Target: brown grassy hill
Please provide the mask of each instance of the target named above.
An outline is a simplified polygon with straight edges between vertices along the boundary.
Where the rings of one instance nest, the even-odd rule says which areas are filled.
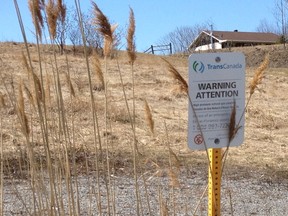
[[[260,64],[268,52],[270,56],[270,67],[266,73],[263,83],[253,98],[246,113],[245,143],[239,147],[231,149],[227,163],[233,173],[237,173],[235,166],[244,171],[247,169],[262,170],[273,173],[281,178],[288,175],[288,141],[286,136],[288,131],[287,118],[287,96],[284,92],[288,90],[288,74],[286,58],[287,51],[277,46],[269,47],[256,47],[232,50],[236,51],[242,51],[246,54],[247,68],[247,87],[254,72],[254,68]],[[187,149],[187,99],[170,76],[164,63],[160,56],[150,55],[139,53],[134,66],[135,72],[135,82],[136,128],[137,140],[142,162],[149,160],[159,163],[170,153],[167,149],[171,148],[182,164],[201,163],[206,160],[205,152],[194,151]],[[130,66],[125,52],[119,52],[118,57],[107,61],[108,72],[105,76],[108,80],[108,97],[109,109],[107,110],[109,122],[109,133],[104,131],[105,99],[103,91],[97,91],[97,80],[93,71],[92,79],[98,112],[101,139],[105,140],[108,135],[111,143],[110,150],[119,169],[131,165],[131,126],[125,103],[123,91],[123,86],[130,109],[133,102]],[[73,55],[68,53],[68,66],[65,56],[56,55],[66,111],[67,124],[73,134],[73,151],[79,152],[78,161],[84,160],[82,153],[93,148],[93,125],[91,121],[89,92],[86,67],[84,58],[82,54]],[[0,63],[1,81],[0,90],[5,106],[1,113],[3,145],[3,150],[7,158],[20,157],[25,149],[25,142],[15,108],[20,82],[24,83],[25,88],[32,91],[29,82],[29,78],[22,59],[23,44],[11,43],[0,43]],[[53,86],[53,72],[55,68],[51,47],[46,46],[42,48],[42,64],[45,84],[49,79],[51,98],[47,105],[48,121],[52,131],[57,129],[57,100],[53,94],[55,90]],[[38,124],[37,113],[26,92],[24,96],[26,111],[32,135],[33,149],[41,155],[44,150]],[[188,76],[187,56],[165,56],[164,58],[173,64],[186,80]],[[154,135],[150,132],[146,122],[144,103],[145,99],[150,106],[154,122]],[[39,77],[39,62],[35,45],[30,45],[29,49],[31,53],[33,67]],[[75,97],[71,97],[66,75],[68,68],[71,78],[71,83],[75,91]],[[60,148],[55,138],[51,150]],[[119,76],[119,70],[123,77],[124,87]],[[100,59],[101,67],[105,67],[104,60]]]

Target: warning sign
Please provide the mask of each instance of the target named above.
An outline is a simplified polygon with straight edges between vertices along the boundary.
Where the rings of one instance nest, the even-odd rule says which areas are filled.
[[[245,108],[245,56],[241,53],[230,53],[218,53],[192,54],[189,58],[189,94],[191,101],[189,105],[189,115],[188,144],[191,149],[205,149],[205,143],[207,148],[220,148],[228,146],[238,146],[244,141],[244,118],[241,118],[243,112]],[[234,103],[234,100],[236,105],[236,123],[239,123],[240,128],[235,136],[229,144],[229,127],[230,117]]]

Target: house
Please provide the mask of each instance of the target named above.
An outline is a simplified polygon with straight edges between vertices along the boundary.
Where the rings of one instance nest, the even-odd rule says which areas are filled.
[[[200,51],[212,49],[220,49],[234,47],[246,46],[265,45],[269,45],[277,43],[279,40],[279,36],[273,33],[251,32],[239,32],[238,30],[232,31],[214,31],[210,31],[204,30],[206,31],[202,31],[190,45],[188,49],[190,51]]]

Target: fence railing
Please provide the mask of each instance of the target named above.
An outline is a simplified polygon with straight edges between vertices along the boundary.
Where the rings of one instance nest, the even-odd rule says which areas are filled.
[[[155,46],[151,45],[152,46],[143,52],[146,53],[150,53],[155,54],[155,52],[164,51],[169,51],[170,54],[172,54],[172,44],[170,43],[166,45],[159,45]]]

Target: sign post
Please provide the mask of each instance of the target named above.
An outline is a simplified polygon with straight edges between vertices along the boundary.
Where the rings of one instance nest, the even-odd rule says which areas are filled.
[[[243,113],[245,109],[245,56],[241,53],[230,53],[215,53],[193,54],[189,57],[189,98],[188,139],[188,144],[189,148],[197,150],[207,150],[209,158],[209,216],[220,216],[221,192],[222,158],[221,148],[233,146],[238,146],[244,141],[244,122]],[[231,140],[229,133],[231,113],[234,108],[236,109],[235,119],[236,125],[232,126],[239,128]]]
[[[213,148],[215,149],[210,149],[208,150],[209,156],[209,164],[208,185],[208,215],[211,216],[220,216],[221,212],[220,213],[221,199],[221,181],[222,169],[221,171],[222,165],[222,159],[221,148]]]

